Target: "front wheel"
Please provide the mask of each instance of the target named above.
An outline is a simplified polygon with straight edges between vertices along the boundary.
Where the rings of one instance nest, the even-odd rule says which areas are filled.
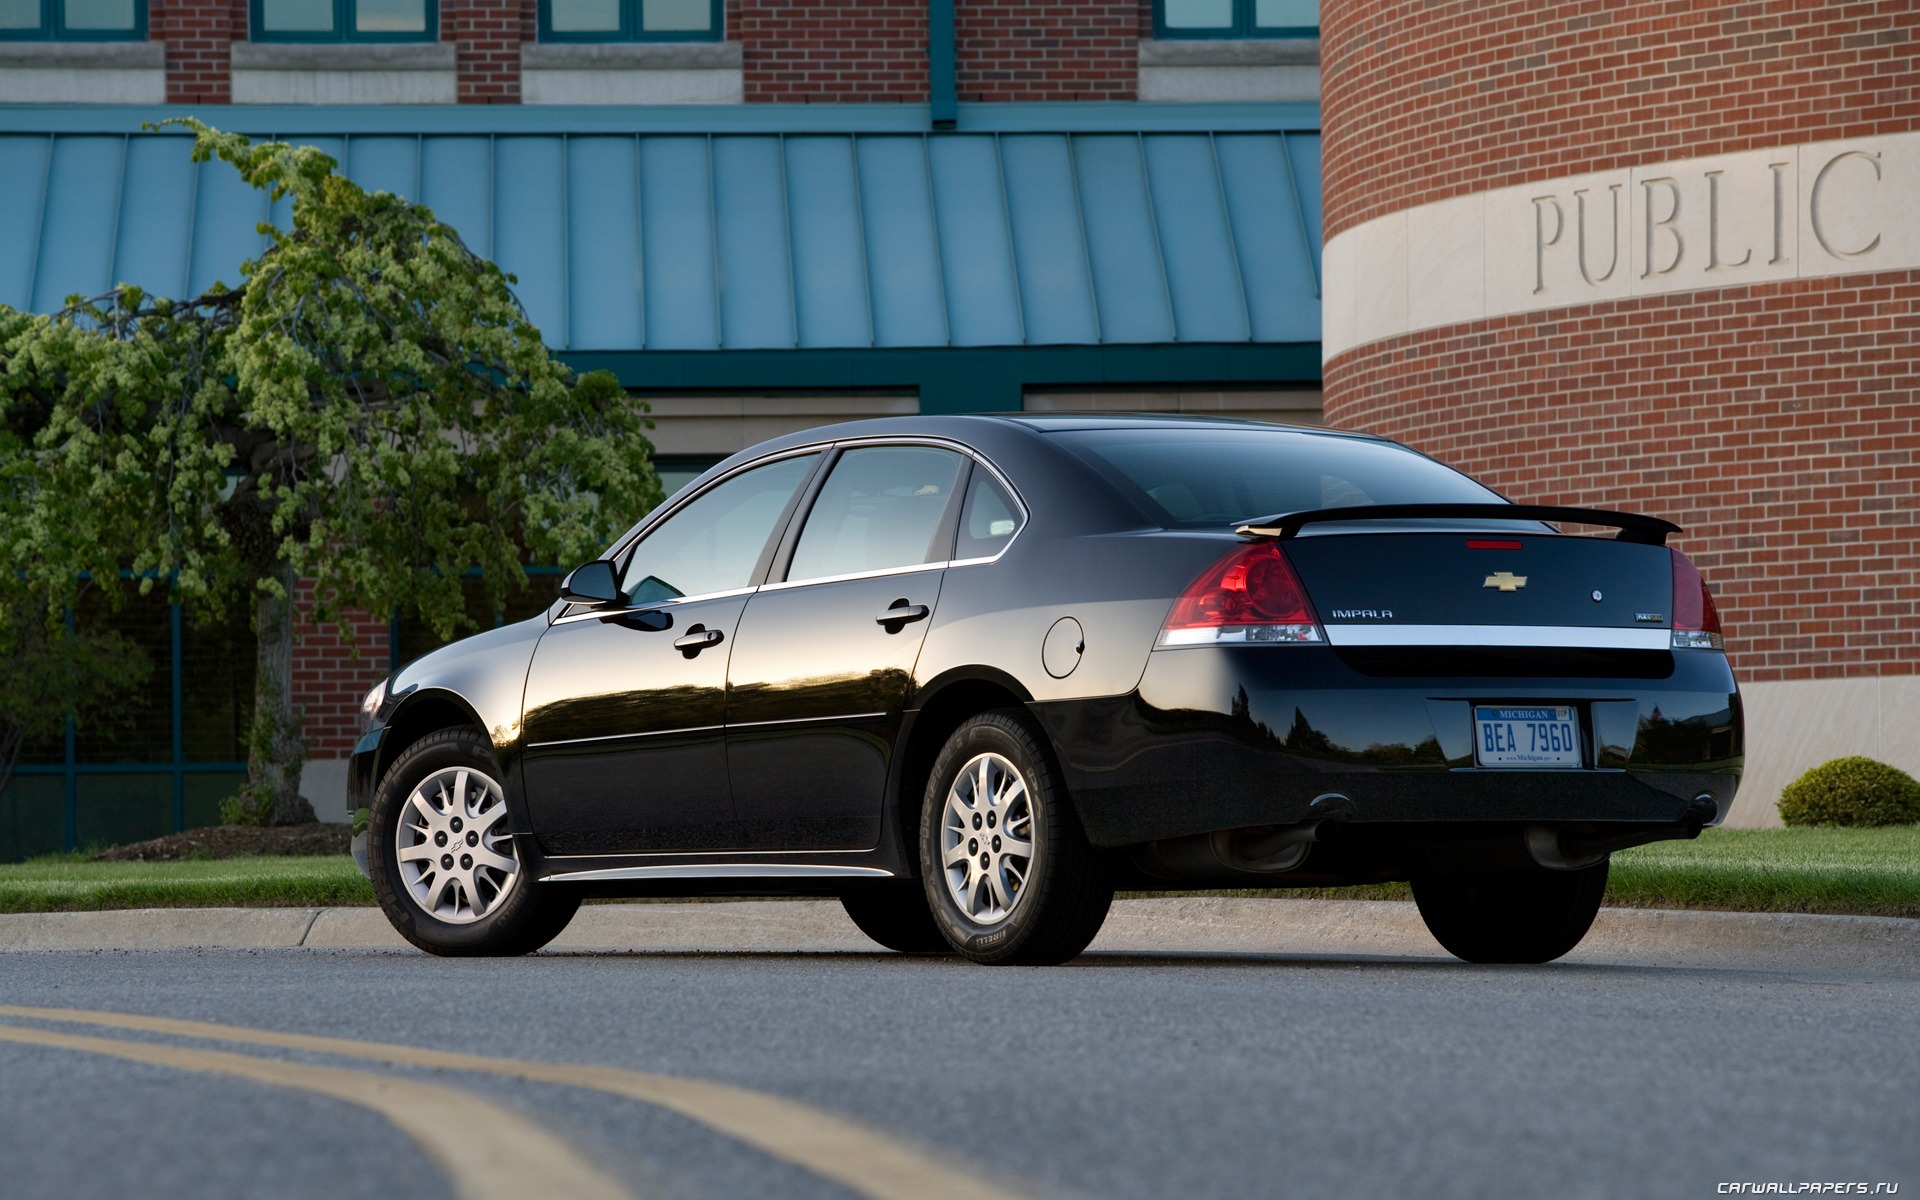
[[[946,940],[963,956],[982,964],[1053,965],[1077,956],[1097,935],[1112,901],[1113,887],[1104,858],[1089,844],[1053,767],[1050,754],[1018,709],[984,713],[963,723],[947,741],[933,767],[923,810],[920,862],[929,909]]]
[[[509,830],[504,792],[488,741],[479,731],[464,728],[435,731],[408,748],[380,781],[371,810],[368,831],[368,866],[378,901],[396,930],[416,947],[444,956],[513,956],[535,951],[561,933],[579,907],[579,893],[526,878]]]
[[[1572,871],[1545,870],[1487,873],[1469,876],[1416,876],[1412,884],[1415,901],[1426,926],[1441,945],[1456,957],[1473,963],[1535,964],[1553,961],[1571,951],[1586,935],[1603,900],[1608,873],[1608,861]]]

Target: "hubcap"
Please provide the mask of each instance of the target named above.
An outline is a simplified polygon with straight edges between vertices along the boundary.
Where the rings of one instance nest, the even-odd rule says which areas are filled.
[[[497,908],[513,890],[521,870],[505,822],[506,808],[500,786],[485,773],[462,767],[440,769],[421,781],[406,801],[396,832],[395,853],[400,879],[418,906],[437,919],[454,925],[475,922]]]
[[[941,828],[942,871],[950,895],[972,924],[991,927],[1007,919],[1023,899],[1032,870],[1034,826],[1033,800],[1026,782],[1014,765],[1000,754],[984,753],[970,760],[960,771],[946,797]]]

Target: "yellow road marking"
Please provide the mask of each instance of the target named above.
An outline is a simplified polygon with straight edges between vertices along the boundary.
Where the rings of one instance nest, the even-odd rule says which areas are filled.
[[[523,1200],[526,1196],[548,1194],[604,1200],[626,1200],[628,1194],[564,1143],[524,1119],[457,1089],[374,1073],[201,1049],[85,1036],[0,1024],[0,1040],[80,1051],[197,1072],[234,1076],[265,1084],[320,1094],[376,1111],[408,1135],[449,1175],[457,1193],[468,1200]]]
[[[0,1015],[91,1025],[305,1051],[411,1066],[487,1073],[596,1090],[668,1109],[757,1149],[878,1200],[1018,1200],[1015,1196],[880,1133],[798,1102],[735,1086],[604,1066],[543,1063],[160,1017],[80,1010],[0,1005]]]

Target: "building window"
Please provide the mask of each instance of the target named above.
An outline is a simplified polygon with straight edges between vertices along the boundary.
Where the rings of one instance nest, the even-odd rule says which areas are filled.
[[[722,0],[539,0],[539,36],[542,41],[604,42],[617,41],[710,41],[722,38]]]
[[[0,40],[86,40],[103,41],[146,40],[148,27],[146,0],[0,0]]]
[[[250,0],[251,40],[258,42],[416,42],[437,40],[437,0]],[[1,5],[13,0],[0,0]]]
[[[1268,38],[1317,37],[1319,33],[1319,0],[1156,0],[1154,10],[1155,38]]]

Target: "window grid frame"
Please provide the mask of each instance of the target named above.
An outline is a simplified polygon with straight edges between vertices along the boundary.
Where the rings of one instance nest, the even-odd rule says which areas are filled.
[[[358,0],[331,0],[335,27],[329,31],[272,31],[264,28],[264,0],[248,0],[248,41],[258,44],[434,44],[440,41],[439,0],[424,0],[424,30],[420,33],[360,33],[353,27]]]
[[[0,42],[96,42],[141,43],[149,40],[149,0],[134,0],[134,23],[131,28],[119,30],[68,29],[65,24],[65,0],[39,0],[41,19],[39,25],[31,29],[0,29]]]
[[[1286,40],[1319,38],[1320,26],[1277,26],[1265,27],[1255,24],[1256,0],[1233,0],[1233,23],[1230,27],[1207,28],[1173,27],[1166,23],[1166,0],[1153,0],[1153,31],[1155,39],[1188,40]]]
[[[709,0],[710,26],[705,30],[677,31],[645,31],[642,27],[641,10],[645,0],[619,0],[620,24],[618,30],[574,31],[555,31],[552,22],[552,0],[537,0],[537,40],[542,43],[563,44],[611,44],[704,43],[725,41],[724,0]]]

